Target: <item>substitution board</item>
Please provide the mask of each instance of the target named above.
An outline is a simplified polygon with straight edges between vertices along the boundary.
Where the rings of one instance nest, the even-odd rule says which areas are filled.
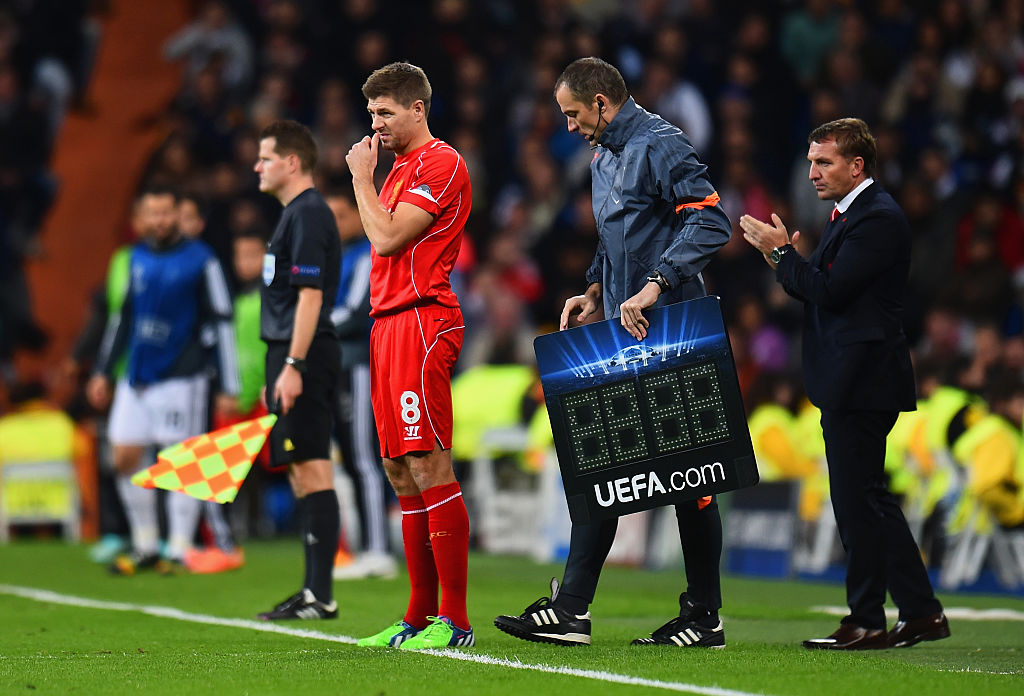
[[[717,297],[710,296],[645,312],[650,324],[647,337],[638,343],[615,319],[537,337],[535,350],[570,515],[574,523],[586,523],[757,484],[758,476],[731,350]]]

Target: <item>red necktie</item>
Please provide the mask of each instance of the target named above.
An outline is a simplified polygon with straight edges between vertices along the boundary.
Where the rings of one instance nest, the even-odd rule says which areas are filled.
[[[839,215],[839,210],[837,206],[835,206],[832,211],[829,220],[830,223],[835,221],[836,219]]]

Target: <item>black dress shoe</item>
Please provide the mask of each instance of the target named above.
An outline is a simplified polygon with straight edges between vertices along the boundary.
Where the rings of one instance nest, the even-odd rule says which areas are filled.
[[[940,612],[929,616],[911,620],[899,620],[888,634],[888,643],[890,647],[908,647],[922,641],[930,641],[939,640],[950,636],[950,631],[947,619],[944,613]]]
[[[809,639],[802,642],[803,647],[810,649],[845,650],[868,650],[885,649],[890,646],[884,629],[869,629],[851,624],[841,624],[838,630],[826,638]]]

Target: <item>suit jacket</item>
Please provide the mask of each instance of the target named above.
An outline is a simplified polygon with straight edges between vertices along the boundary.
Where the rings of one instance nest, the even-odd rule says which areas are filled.
[[[859,193],[845,213],[827,225],[821,242],[807,260],[792,252],[784,254],[775,274],[787,292],[804,302],[802,367],[807,393],[812,403],[824,410],[915,410],[916,392],[908,345],[901,323],[903,298],[909,270],[911,239],[908,222],[894,199],[875,182]]]

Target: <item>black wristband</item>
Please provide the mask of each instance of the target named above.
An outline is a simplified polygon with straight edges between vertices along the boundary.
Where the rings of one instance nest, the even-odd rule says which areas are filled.
[[[646,277],[647,282],[652,282],[659,286],[661,292],[668,292],[671,288],[668,281],[660,271],[656,271]]]
[[[300,373],[305,373],[307,368],[306,367],[306,360],[304,359],[295,358],[291,356],[287,356],[284,360],[284,365],[290,365],[294,368]]]

